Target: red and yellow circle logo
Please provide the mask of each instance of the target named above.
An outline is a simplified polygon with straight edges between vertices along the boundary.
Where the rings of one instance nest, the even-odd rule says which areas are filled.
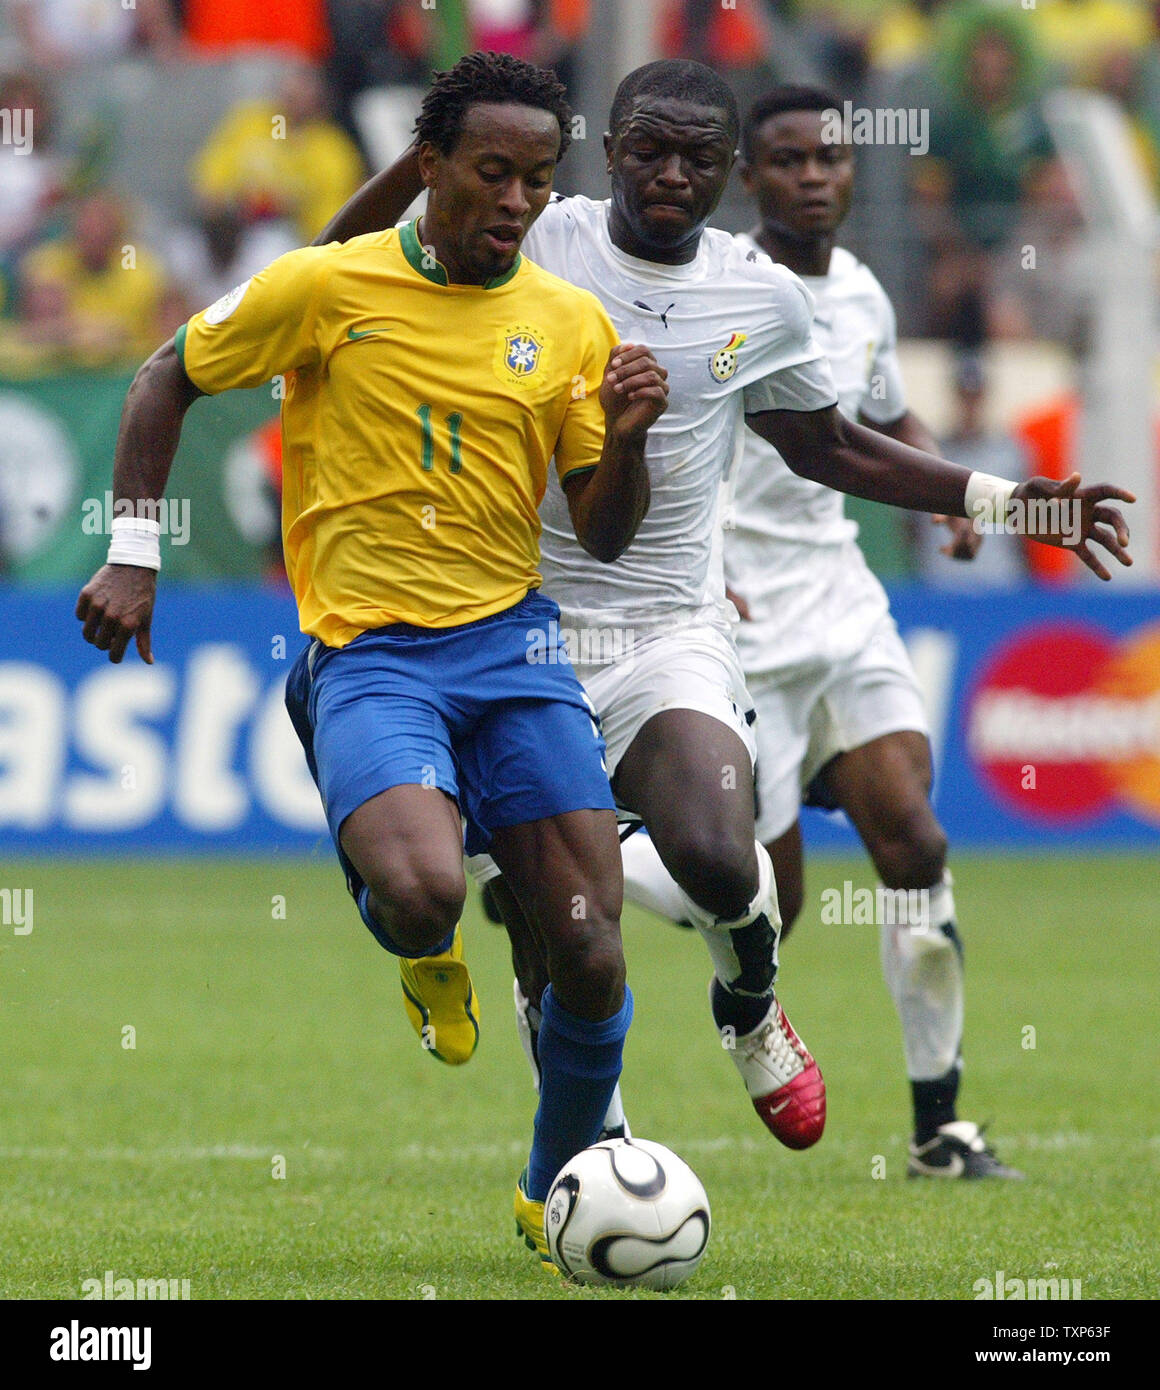
[[[1063,623],[1040,626],[1005,643],[986,667],[967,702],[967,745],[982,775],[1003,803],[1035,820],[1057,823],[1091,819],[1118,806],[1146,820],[1160,825],[1160,623],[1139,630],[1117,642],[1098,629],[1083,624]]]

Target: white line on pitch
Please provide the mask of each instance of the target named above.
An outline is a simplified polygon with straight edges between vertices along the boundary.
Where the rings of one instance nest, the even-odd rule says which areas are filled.
[[[266,1161],[281,1149],[322,1162],[349,1161],[349,1150],[306,1145],[297,1149],[277,1143],[266,1145],[232,1143],[206,1146],[162,1146],[155,1148],[101,1148],[78,1150],[65,1147],[37,1146],[0,1147],[0,1160],[98,1161],[119,1162],[198,1162],[217,1159]],[[382,1157],[400,1161],[439,1163],[465,1159],[475,1161],[506,1160],[526,1154],[527,1141],[515,1138],[505,1143],[444,1146],[414,1142],[394,1148],[387,1145],[379,1151]],[[684,1155],[721,1153],[762,1154],[774,1152],[768,1139],[747,1135],[679,1139],[670,1137],[670,1146]],[[1072,1131],[1049,1134],[1004,1134],[1000,1141],[1003,1148],[1039,1151],[1060,1151],[1090,1147],[1097,1137]],[[827,1139],[825,1153],[863,1155],[867,1141]],[[1160,1136],[1152,1136],[1127,1144],[1128,1148],[1160,1146]],[[886,1140],[888,1147],[898,1147],[903,1141],[895,1135]]]

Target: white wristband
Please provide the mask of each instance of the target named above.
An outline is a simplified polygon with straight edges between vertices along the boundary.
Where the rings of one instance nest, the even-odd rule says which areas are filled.
[[[1002,529],[1006,521],[1008,505],[1018,484],[1013,481],[981,472],[972,472],[966,485],[964,506],[967,517],[972,519],[976,531],[981,532],[987,529]]]
[[[111,538],[106,563],[137,566],[159,571],[161,566],[160,547],[160,523],[156,520],[122,516],[113,518],[111,524]]]

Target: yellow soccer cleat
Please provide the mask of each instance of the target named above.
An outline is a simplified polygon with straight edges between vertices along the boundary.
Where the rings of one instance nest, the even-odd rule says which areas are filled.
[[[406,1013],[425,1050],[448,1065],[462,1065],[472,1057],[478,1043],[480,1010],[467,965],[463,961],[461,930],[458,924],[449,951],[414,959],[399,957],[400,976]]]
[[[526,1168],[517,1183],[514,1204],[517,1232],[529,1249],[538,1255],[545,1273],[558,1277],[559,1271],[551,1258],[545,1234],[544,1219],[544,1203],[531,1200],[525,1193],[525,1185],[527,1173]]]

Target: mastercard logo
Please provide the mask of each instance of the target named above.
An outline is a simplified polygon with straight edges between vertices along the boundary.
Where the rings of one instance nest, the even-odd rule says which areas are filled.
[[[1090,819],[1117,808],[1160,826],[1160,622],[1137,630],[1118,642],[1096,627],[1062,622],[1036,627],[1002,644],[967,698],[967,746],[980,775],[1004,804],[1032,820],[1057,824]]]

